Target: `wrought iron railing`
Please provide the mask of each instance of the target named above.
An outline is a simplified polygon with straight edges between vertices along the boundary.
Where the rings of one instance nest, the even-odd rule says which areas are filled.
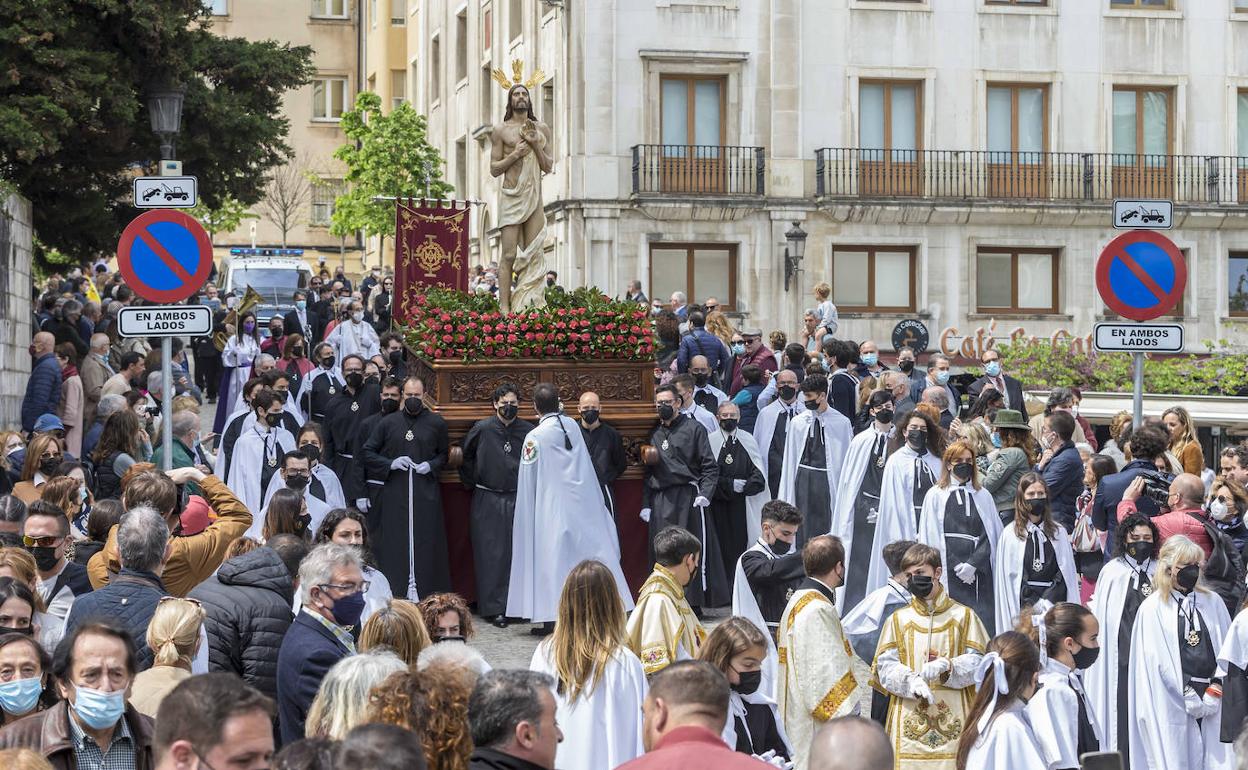
[[[644,144],[632,146],[632,194],[762,196],[765,192],[765,151],[763,147],[702,145],[663,145]]]
[[[1066,201],[1108,201],[1117,198],[1157,198],[1192,204],[1225,204],[1248,203],[1248,157],[1192,155],[1147,155],[1108,153],[958,151],[950,150],[886,150],[855,148],[826,148],[816,151],[816,194],[825,198],[914,197],[956,199]]]

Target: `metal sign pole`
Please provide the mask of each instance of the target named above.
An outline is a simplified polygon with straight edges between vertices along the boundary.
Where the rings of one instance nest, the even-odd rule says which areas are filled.
[[[175,388],[172,379],[171,357],[172,353],[172,337],[164,337],[161,341],[161,368],[163,393],[161,442],[164,448],[162,456],[162,462],[163,470],[167,471],[172,470],[173,453],[172,448],[172,408],[173,396]]]
[[[1134,361],[1133,384],[1133,429],[1139,430],[1143,423],[1143,405],[1142,400],[1143,394],[1144,356],[1143,352],[1137,352],[1133,354]]]

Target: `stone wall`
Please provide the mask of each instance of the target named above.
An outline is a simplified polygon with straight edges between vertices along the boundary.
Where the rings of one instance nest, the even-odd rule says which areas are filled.
[[[30,358],[27,351],[32,335],[31,291],[32,247],[31,205],[23,198],[11,194],[0,200],[0,330],[0,430],[20,429],[20,407],[30,369]]]

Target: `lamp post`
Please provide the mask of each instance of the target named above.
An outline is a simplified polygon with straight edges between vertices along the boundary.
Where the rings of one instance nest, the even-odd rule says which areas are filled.
[[[785,282],[784,286],[786,293],[789,289],[791,282],[800,268],[800,264],[803,258],[807,234],[800,226],[800,222],[794,221],[791,228],[785,234],[787,243],[784,255]]]
[[[163,83],[147,90],[149,114],[152,131],[160,137],[161,143],[160,149],[162,161],[175,159],[174,139],[180,130],[181,115],[186,86]],[[175,388],[172,379],[172,338],[164,337],[161,341],[162,407],[162,420],[161,441],[164,449],[162,459],[163,470],[168,471],[172,469],[172,402]]]

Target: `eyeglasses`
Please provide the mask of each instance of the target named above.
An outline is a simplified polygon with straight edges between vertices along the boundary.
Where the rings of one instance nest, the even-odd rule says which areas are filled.
[[[183,601],[188,602],[197,607],[202,607],[203,606],[201,601],[197,599],[188,597],[180,597],[171,595],[169,596],[165,596],[158,600],[158,604],[162,604],[171,601]]]
[[[365,580],[358,584],[321,584],[317,586],[323,590],[329,589],[333,589],[344,592],[357,592],[366,593],[369,589],[371,585],[371,581]]]
[[[29,548],[34,547],[54,547],[60,544],[65,538],[61,536],[53,536],[37,537],[23,536],[22,540],[24,545]]]
[[[732,339],[731,344],[745,344],[745,340],[737,338],[739,339]]]

